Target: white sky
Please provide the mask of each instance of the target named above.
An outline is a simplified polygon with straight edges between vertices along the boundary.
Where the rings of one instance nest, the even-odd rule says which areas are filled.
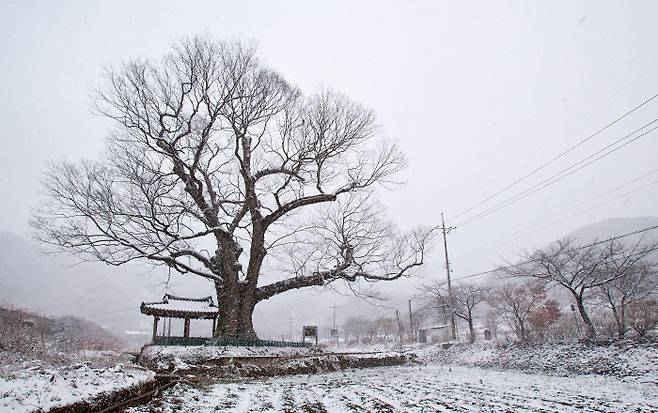
[[[419,224],[439,225],[439,213],[444,210],[448,219],[503,187],[658,92],[658,2],[499,1],[473,2],[321,2],[223,2],[177,1],[37,2],[4,0],[0,6],[0,119],[2,124],[0,158],[0,229],[26,235],[31,208],[37,204],[38,176],[46,160],[98,156],[108,124],[90,113],[88,91],[100,78],[102,66],[134,57],[160,57],[178,36],[208,33],[221,39],[246,38],[259,42],[261,59],[308,92],[328,85],[375,109],[384,135],[399,142],[411,165],[404,175],[406,185],[382,197],[392,217],[403,227]],[[487,269],[520,247],[539,246],[584,225],[610,217],[658,215],[658,184],[475,256],[466,253],[658,168],[658,130],[548,188],[483,219],[460,228],[449,238],[456,276]],[[631,117],[495,200],[499,202],[595,151],[658,116],[658,98]],[[438,247],[429,259],[428,274],[442,276],[442,250]],[[658,173],[609,196],[612,197],[658,179]]]

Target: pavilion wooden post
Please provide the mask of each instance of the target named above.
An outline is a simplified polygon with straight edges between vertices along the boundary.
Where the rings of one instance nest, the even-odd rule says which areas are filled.
[[[217,322],[216,316],[214,319],[213,317],[212,328],[211,337],[214,337],[214,333],[216,328],[216,320]]]
[[[185,318],[184,321],[184,328],[183,337],[189,337],[190,327],[190,320],[189,318]]]
[[[190,324],[192,319],[212,319],[213,330],[212,337],[217,327],[218,309],[214,304],[211,297],[199,298],[192,298],[178,297],[166,294],[161,301],[141,304],[140,311],[144,314],[154,317],[153,324],[153,340],[156,341],[158,337],[172,337],[171,322],[172,318],[184,320],[183,333],[184,338],[190,338]],[[207,309],[203,304],[207,304]]]
[[[157,336],[157,328],[158,326],[159,318],[158,316],[154,316],[153,323],[152,342],[153,340],[154,342]]]

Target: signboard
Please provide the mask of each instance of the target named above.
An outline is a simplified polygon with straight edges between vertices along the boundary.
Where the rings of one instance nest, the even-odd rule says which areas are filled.
[[[332,328],[331,331],[331,337],[338,337],[338,329]]]
[[[318,341],[317,326],[303,326],[303,341],[305,342],[306,337],[315,337],[316,345]]]
[[[303,336],[306,337],[313,336],[317,336],[317,326],[303,326]]]

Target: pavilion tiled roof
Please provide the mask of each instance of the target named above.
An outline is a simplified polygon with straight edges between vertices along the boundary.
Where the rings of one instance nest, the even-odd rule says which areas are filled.
[[[165,294],[162,301],[145,303],[141,304],[140,309],[143,314],[162,317],[185,318],[206,318],[204,319],[216,318],[218,314],[218,308],[214,303],[212,297],[193,298],[176,296],[169,294]]]

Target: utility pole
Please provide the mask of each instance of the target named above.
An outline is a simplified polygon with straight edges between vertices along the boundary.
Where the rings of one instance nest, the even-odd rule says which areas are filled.
[[[332,338],[331,336],[332,341],[335,340],[336,344],[336,348],[338,348],[339,341],[338,332],[336,328],[336,311],[337,307],[335,303],[334,304],[334,305],[330,307],[333,311],[333,327],[331,333]]]
[[[290,341],[294,341],[293,336],[293,321],[292,314],[290,314],[288,319],[289,323],[289,339]]]
[[[396,308],[395,313],[396,311],[396,317],[398,325],[399,335],[400,339],[400,343],[402,343],[402,326],[398,311]]]
[[[337,307],[334,302],[334,304],[331,308],[333,309],[333,329],[336,329],[336,311]]]
[[[449,260],[448,254],[447,239],[446,234],[451,230],[455,228],[453,227],[446,229],[443,212],[441,213],[442,227],[443,241],[444,245],[445,261],[446,272],[447,278],[448,292],[450,304],[451,326],[452,339],[456,341],[457,333],[454,312],[454,299],[452,293],[451,280]]]
[[[415,332],[414,330],[412,312],[411,299],[408,300],[409,308],[410,327],[411,334],[413,338],[415,336]]]

